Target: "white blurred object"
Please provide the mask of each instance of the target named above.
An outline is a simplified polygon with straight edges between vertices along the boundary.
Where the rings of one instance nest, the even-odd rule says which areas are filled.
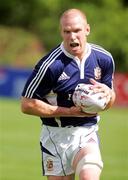
[[[103,110],[106,106],[106,97],[102,97],[103,93],[99,92],[100,93],[94,93],[92,89],[89,88],[94,85],[88,84],[80,83],[82,84],[78,84],[74,91],[73,96],[72,98],[75,105],[76,106],[81,107],[82,111],[87,113],[94,114],[99,112]]]

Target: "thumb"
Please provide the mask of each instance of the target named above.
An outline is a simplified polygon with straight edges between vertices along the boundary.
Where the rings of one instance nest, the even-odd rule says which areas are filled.
[[[92,78],[90,78],[90,82],[94,85],[97,85],[99,83],[97,81]]]

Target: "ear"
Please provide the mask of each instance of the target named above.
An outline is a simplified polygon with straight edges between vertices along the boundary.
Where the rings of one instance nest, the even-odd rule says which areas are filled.
[[[86,26],[86,34],[84,35],[88,36],[90,33],[90,25],[88,23]]]

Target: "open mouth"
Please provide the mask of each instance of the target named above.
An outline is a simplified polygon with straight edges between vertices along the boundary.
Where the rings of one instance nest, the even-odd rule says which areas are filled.
[[[69,44],[71,45],[69,46],[74,47],[78,47],[79,45],[79,43],[73,42]]]

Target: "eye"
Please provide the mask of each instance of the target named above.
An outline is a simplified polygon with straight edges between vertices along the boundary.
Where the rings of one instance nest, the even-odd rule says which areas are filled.
[[[78,33],[82,30],[81,29],[77,29],[73,32]]]
[[[67,30],[64,30],[65,35],[66,34],[69,34],[71,32]]]

